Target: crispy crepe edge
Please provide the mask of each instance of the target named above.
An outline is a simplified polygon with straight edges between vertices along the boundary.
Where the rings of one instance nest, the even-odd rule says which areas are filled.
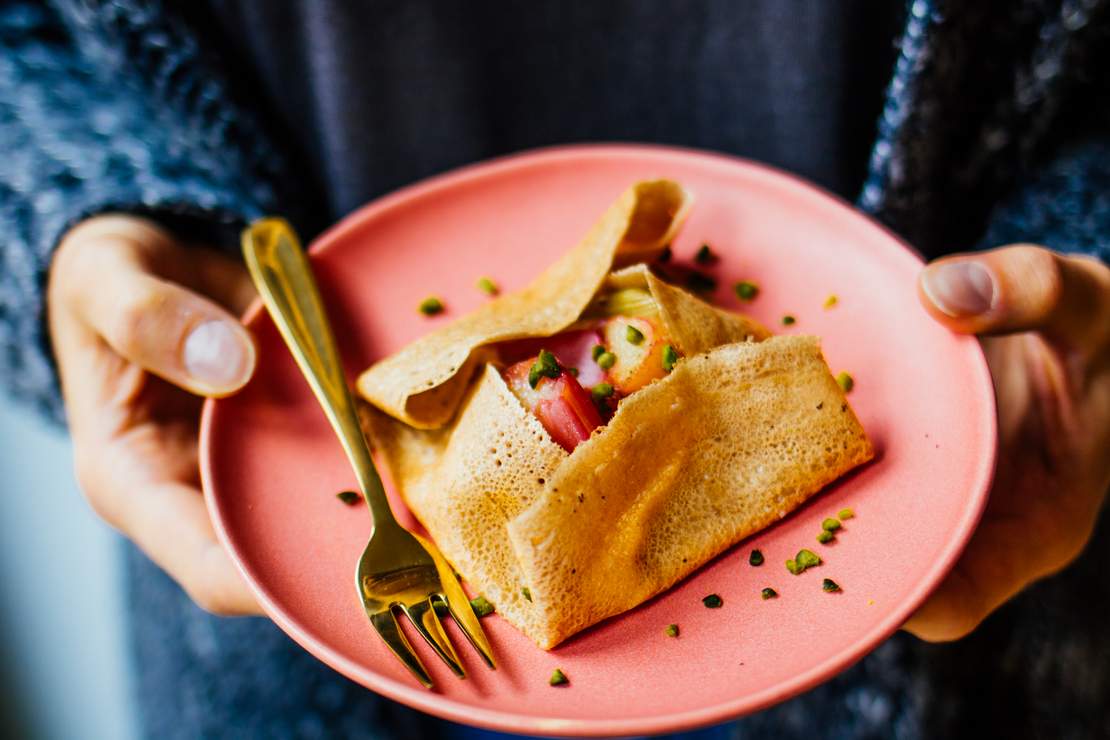
[[[578,319],[613,267],[654,259],[665,247],[684,222],[692,201],[691,194],[675,181],[660,179],[635,183],[615,201],[579,244],[521,290],[505,294],[457,320],[412,342],[400,351],[374,364],[357,378],[356,387],[362,397],[380,409],[415,428],[432,429],[443,426],[454,416],[476,366],[483,358],[480,349],[486,345],[519,338],[555,335]]]
[[[781,336],[767,342],[725,345],[680,363],[672,374],[627,398],[608,426],[575,449],[560,465],[538,498],[507,525],[522,577],[529,583],[535,604],[548,617],[542,634],[528,634],[542,648],[548,650],[593,624],[629,610],[676,584],[723,551],[786,516],[828,485],[874,457],[873,446],[827,366],[815,336]],[[841,417],[845,446],[850,438],[855,445],[833,464],[802,474],[802,483],[789,485],[777,493],[776,505],[750,514],[727,533],[683,551],[681,562],[669,562],[670,570],[639,580],[626,572],[643,565],[642,541],[614,538],[596,558],[575,559],[574,542],[553,534],[569,519],[566,512],[579,513],[579,522],[589,521],[607,506],[618,506],[619,517],[603,522],[601,527],[633,521],[609,530],[619,535],[633,529],[646,540],[653,513],[661,507],[688,506],[698,491],[717,484],[715,478],[684,485],[712,466],[689,458],[689,449],[646,455],[654,467],[649,473],[624,469],[607,479],[602,466],[623,464],[643,442],[636,439],[644,428],[635,423],[649,407],[666,409],[659,424],[671,433],[682,408],[683,393],[713,378],[701,376],[705,369],[728,358],[758,365],[779,362],[786,352],[797,352],[819,376],[814,392],[828,404],[828,412]],[[622,494],[615,485],[596,489],[588,485],[568,491],[565,484],[576,477],[588,483],[596,479],[619,482],[631,491]],[[553,582],[565,585],[556,592],[560,603],[586,604],[587,610],[551,608],[549,586]],[[725,426],[724,434],[743,435],[741,428]],[[604,584],[618,582],[620,587],[607,592]],[[666,435],[661,433],[655,438],[666,445]]]

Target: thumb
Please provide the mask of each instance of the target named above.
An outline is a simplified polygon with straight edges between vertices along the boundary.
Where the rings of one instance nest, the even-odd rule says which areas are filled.
[[[981,253],[956,255],[936,261],[922,271],[919,281],[919,297],[930,314],[941,323],[960,333],[1000,334],[1038,330],[1063,344],[1096,349],[1104,344],[1110,320],[1110,270],[1095,260],[1083,257],[1062,255],[1041,247],[1026,245],[1015,245]]]
[[[237,391],[250,379],[256,360],[255,346],[249,333],[228,311],[216,303],[175,283],[164,280],[151,273],[129,244],[113,245],[110,238],[96,245],[97,268],[94,280],[87,274],[74,280],[70,301],[72,312],[120,356],[169,382],[199,395],[218,397]]]

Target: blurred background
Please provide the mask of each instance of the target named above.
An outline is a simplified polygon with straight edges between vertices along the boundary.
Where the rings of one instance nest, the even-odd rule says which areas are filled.
[[[69,440],[61,430],[49,426],[37,415],[0,394],[0,542],[0,576],[4,585],[0,592],[0,737],[55,740],[79,738],[129,740],[138,736],[130,690],[127,649],[124,638],[127,622],[123,599],[121,538],[94,515],[80,494],[73,477]]]

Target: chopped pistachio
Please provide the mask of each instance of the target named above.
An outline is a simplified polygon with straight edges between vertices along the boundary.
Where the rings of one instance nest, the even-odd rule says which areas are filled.
[[[580,318],[587,321],[618,316],[631,317],[647,317],[656,315],[658,311],[658,305],[650,292],[642,288],[623,288],[601,294],[593,299]]]
[[[354,505],[363,499],[358,493],[351,491],[342,491],[336,494],[337,498],[347,505]]]
[[[739,281],[734,286],[734,290],[738,298],[745,301],[750,301],[757,297],[759,290],[758,286],[754,283],[749,281]]]
[[[761,566],[764,562],[764,557],[761,551],[757,549],[751,551],[749,558],[749,565],[756,567]]]
[[[838,513],[838,518],[843,521],[850,519],[854,517],[854,511],[850,508],[842,508]]]
[[[565,685],[569,683],[567,676],[557,667],[553,672],[549,680],[549,686],[558,686]]]
[[[480,277],[476,284],[478,289],[487,295],[494,296],[499,293],[499,286],[494,281],[487,277]]]
[[[823,305],[825,309],[829,309],[837,305],[838,301],[838,297],[834,294],[830,294],[825,300]]]
[[[600,344],[597,344],[592,347],[591,352],[591,358],[596,361],[600,356],[606,352],[606,350],[604,346]]]
[[[495,606],[482,595],[480,595],[470,600],[470,604],[474,612],[479,618],[487,616],[495,611]]]
[[[823,530],[815,537],[817,541],[822,544],[826,544],[832,541],[836,537],[831,531]]]
[[[665,630],[666,635],[670,637],[677,637],[679,634],[679,629],[677,624],[669,624]]]
[[[666,244],[657,259],[658,262],[664,263],[669,262],[672,258],[673,254],[672,249],[670,244]]]
[[[717,289],[717,283],[716,279],[709,275],[698,271],[693,271],[687,276],[686,283],[687,287],[696,292],[711,292]]]
[[[445,309],[443,302],[437,297],[431,296],[426,298],[418,305],[418,311],[426,316],[433,316],[443,312]]]
[[[546,377],[554,379],[559,377],[560,371],[558,363],[553,353],[547,350],[541,349],[537,360],[532,366],[529,371],[529,384],[532,388],[536,388],[540,379]]]
[[[642,343],[644,339],[644,334],[635,327],[630,324],[626,326],[626,341],[634,345],[638,345]]]
[[[662,359],[662,366],[665,372],[669,373],[673,370],[679,358],[678,354],[672,345],[667,344],[663,346]]]
[[[761,594],[761,598],[764,600],[775,598],[778,596],[777,592],[772,588],[768,587],[762,589]]]
[[[600,401],[608,398],[612,396],[614,392],[614,389],[612,385],[608,383],[599,383],[591,388],[591,395],[595,401]]]
[[[830,579],[824,578],[822,584],[822,590],[826,592],[837,592],[841,591],[840,586],[834,581]]]
[[[841,522],[837,519],[833,518],[825,518],[822,523],[822,529],[831,533],[839,530],[842,526]]]
[[[792,315],[787,314],[782,317],[781,322],[785,326],[792,325],[796,323],[796,318]]]
[[[531,593],[528,587],[522,587],[521,592],[523,596],[527,601],[531,602],[532,598]]]
[[[845,371],[842,371],[836,375],[836,381],[846,394],[854,388],[854,380],[850,374]]]
[[[786,567],[789,572],[794,575],[797,575],[804,571],[804,567],[800,566],[795,559],[790,559],[786,561]]]
[[[717,261],[717,257],[713,252],[709,245],[703,243],[695,254],[694,261],[700,265],[709,265],[713,264]]]
[[[710,594],[702,599],[704,606],[708,608],[719,608],[723,603],[723,602],[720,596],[716,594]]]
[[[596,358],[597,364],[602,368],[607,370],[612,368],[617,360],[616,355],[611,352],[605,351]]]
[[[801,549],[795,557],[796,562],[804,569],[819,565],[823,562],[818,555],[812,551],[807,549]]]

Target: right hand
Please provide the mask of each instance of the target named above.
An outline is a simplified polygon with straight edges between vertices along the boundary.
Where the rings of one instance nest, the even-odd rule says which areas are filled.
[[[106,215],[84,221],[65,235],[54,256],[47,293],[49,325],[73,441],[77,479],[95,512],[131,539],[156,563],[169,573],[202,608],[221,615],[259,613],[258,605],[215,536],[199,489],[198,428],[202,396],[217,397],[235,392],[250,379],[257,355],[251,336],[236,319],[256,294],[242,265],[214,251],[180,244],[150,221],[123,215]]]

